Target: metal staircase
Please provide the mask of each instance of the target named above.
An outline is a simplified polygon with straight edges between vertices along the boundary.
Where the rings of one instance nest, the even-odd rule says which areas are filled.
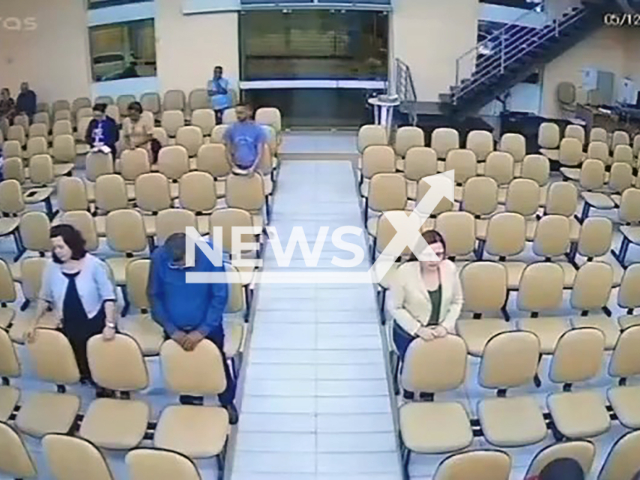
[[[398,97],[400,102],[399,110],[408,116],[410,123],[415,126],[417,123],[418,116],[417,107],[417,95],[413,79],[410,68],[406,63],[399,59],[395,59],[395,93]]]
[[[451,88],[449,93],[440,95],[442,112],[460,117],[475,113],[487,104],[530,75],[535,69],[549,62],[576,44],[603,23],[603,7],[594,3],[569,9],[563,16],[540,26],[535,26],[533,19],[535,12],[527,12],[512,23],[499,30],[459,58],[456,64],[456,84]]]

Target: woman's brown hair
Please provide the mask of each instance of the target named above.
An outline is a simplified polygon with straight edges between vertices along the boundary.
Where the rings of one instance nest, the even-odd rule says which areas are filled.
[[[422,237],[428,245],[432,245],[440,243],[443,246],[445,258],[446,256],[446,243],[441,233],[435,230],[431,229],[432,230],[427,230],[422,233]],[[419,260],[414,252],[412,251],[408,261],[417,261]]]

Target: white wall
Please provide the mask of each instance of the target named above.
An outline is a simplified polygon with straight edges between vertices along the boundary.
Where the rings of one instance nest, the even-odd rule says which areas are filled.
[[[87,24],[87,19],[83,0],[0,0],[2,4],[1,14],[3,18],[16,17],[22,19],[34,16],[37,26],[34,30],[12,30],[0,27],[0,85],[9,87],[15,96],[21,81],[28,81],[32,89],[37,93],[39,101],[51,102],[63,98],[70,99],[90,95],[91,86]]]
[[[416,87],[418,100],[423,101],[438,101],[439,93],[449,93],[449,87],[455,85],[456,69],[456,59],[477,44],[477,29],[480,7],[478,0],[396,0],[391,18],[391,58],[398,57],[410,66]],[[464,74],[469,75],[471,63],[465,66]]]

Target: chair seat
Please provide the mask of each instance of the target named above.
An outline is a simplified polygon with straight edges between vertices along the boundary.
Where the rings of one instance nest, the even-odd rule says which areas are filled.
[[[226,324],[224,342],[224,352],[227,358],[233,358],[240,352],[244,336],[245,329],[244,328],[244,324],[239,322],[231,322]]]
[[[540,443],[547,436],[547,429],[543,415],[534,397],[515,397],[513,398],[492,398],[481,401],[478,407],[478,415],[485,438],[488,442],[497,447],[518,447]]]
[[[85,185],[85,189],[87,197],[88,202],[91,203],[95,203],[96,199],[95,190],[95,183],[89,181],[85,179],[84,181]]]
[[[410,451],[422,454],[430,454],[454,452],[468,447],[473,439],[473,434],[468,416],[464,408],[460,403],[452,402],[417,402],[403,405],[399,411],[400,430],[403,442]]]
[[[100,447],[118,450],[127,450],[138,446],[142,441],[145,434],[150,416],[150,408],[145,402],[136,400],[123,400],[107,398],[102,398],[91,402],[80,426],[79,435]]]
[[[640,325],[640,315],[623,315],[619,317],[618,318],[618,323],[621,329],[623,330],[636,325]]]
[[[145,356],[154,356],[158,355],[162,344],[165,340],[165,336],[163,328],[151,318],[149,314],[141,314],[130,317],[126,317],[125,321],[121,321],[120,329],[125,333],[131,336],[138,344],[141,350]]]
[[[523,164],[521,161],[517,161],[514,165],[514,177],[518,178],[522,176],[522,168]]]
[[[237,266],[235,267],[238,271],[242,285],[246,287],[252,283],[255,276],[256,270],[255,266],[248,265],[250,266]]]
[[[226,182],[223,180],[216,180],[215,184],[216,192],[216,196],[219,198],[223,198],[225,197],[226,187]]]
[[[157,217],[152,215],[143,215],[143,220],[147,237],[155,237],[157,232],[156,225]]]
[[[76,144],[76,154],[79,155],[86,155],[90,152],[91,148],[88,144],[82,143],[78,143],[80,144]]]
[[[570,228],[570,242],[575,243],[573,242],[578,242],[580,236],[581,226],[577,219],[573,216],[569,218]]]
[[[612,199],[603,193],[589,192],[582,192],[581,195],[584,201],[592,207],[599,210],[607,210],[614,209],[616,205]]]
[[[620,327],[614,319],[603,314],[596,314],[585,316],[573,317],[571,321],[574,328],[589,327],[598,329],[605,335],[605,349],[610,350],[614,349],[620,334]]]
[[[135,186],[136,185],[130,184],[126,184],[125,187],[128,201],[133,201],[136,199]]]
[[[576,269],[571,263],[563,261],[557,262],[552,262],[560,265],[563,271],[564,275],[564,288],[568,289],[573,287],[577,273]]]
[[[636,244],[640,244],[640,226],[621,226],[620,231],[631,243]]]
[[[221,453],[225,445],[229,431],[229,418],[226,410],[219,407],[179,405],[166,407],[162,412],[155,431],[154,442],[155,447],[176,451],[194,459],[213,457]]]
[[[547,406],[557,428],[561,434],[570,439],[583,439],[597,436],[607,431],[610,427],[610,418],[606,409],[604,396],[599,391],[581,391],[577,392],[567,392],[552,394],[547,398]]]
[[[488,229],[489,219],[476,219],[475,224],[476,238],[480,240],[486,240],[487,233]]]
[[[15,317],[10,329],[9,330],[9,336],[14,343],[20,344],[24,344],[24,337],[28,329],[29,329],[33,326],[35,309],[31,309],[21,315]],[[54,329],[59,327],[60,322],[56,314],[50,311],[46,313],[40,320],[37,327],[44,328],[50,328]],[[35,306],[35,301],[31,303]]]
[[[559,150],[555,149],[540,149],[540,153],[545,156],[550,160],[557,161],[559,160]]]
[[[396,157],[395,166],[396,170],[402,172],[404,172],[405,168],[405,159],[404,159],[400,157]]]
[[[18,227],[20,222],[19,218],[12,218],[6,217],[8,218],[0,218],[0,236],[5,236],[13,233]]]
[[[478,163],[477,166],[477,170],[476,168],[477,175],[483,176],[485,173],[485,165],[487,165],[483,162],[484,163]]]
[[[369,216],[371,217],[367,220],[366,228],[367,226],[367,231],[372,237],[376,237],[377,234],[378,220],[379,217],[377,215],[373,216]]]
[[[205,235],[209,233],[209,215],[199,215],[196,217],[197,221],[197,225],[198,231],[201,235]]]
[[[466,343],[469,354],[476,356],[482,356],[486,343],[495,335],[499,333],[512,330],[512,325],[503,319],[497,318],[483,318],[479,319],[461,319],[456,322],[456,328],[458,333]]]
[[[532,241],[534,240],[538,224],[538,220],[535,218],[526,218],[525,225],[525,237],[527,241]]]
[[[540,187],[540,198],[539,205],[540,207],[544,207],[546,205],[548,194],[549,185],[545,185],[545,186]]]
[[[561,167],[560,171],[563,177],[567,179],[572,181],[576,181],[576,182],[580,180],[581,170],[580,168]]]
[[[519,329],[525,331],[529,331],[537,335],[540,341],[540,346],[542,354],[552,354],[560,337],[571,327],[567,318],[563,317],[541,317],[537,318],[530,318],[520,319],[519,324]]]
[[[23,195],[24,201],[27,204],[35,204],[43,202],[52,196],[53,192],[54,192],[53,188],[47,187],[42,188],[37,188],[31,189]]]
[[[41,437],[49,433],[55,433],[66,434],[71,429],[80,408],[80,398],[72,394],[64,394],[49,392],[39,392],[31,395],[22,406],[16,417],[16,427],[23,432],[34,437]]]
[[[408,180],[406,181],[407,187],[407,198],[410,200],[416,200],[418,187],[418,182]]]
[[[70,163],[54,163],[53,166],[54,176],[58,177],[61,176],[65,176],[69,174],[73,169],[74,168],[74,164]]]
[[[175,183],[171,182],[169,183],[170,191],[170,196],[172,200],[179,198],[179,183]]]
[[[120,257],[113,257],[105,259],[105,263],[109,266],[112,272],[116,285],[121,286],[126,285],[126,271],[128,264],[137,259],[137,257],[126,257],[122,256]]]
[[[456,185],[455,187],[454,185],[454,201],[459,203],[462,202],[463,197],[464,193],[464,188],[465,187]]]
[[[10,386],[0,385],[0,421],[5,422],[8,420],[14,409],[17,404],[20,397],[20,392],[17,388]]]
[[[10,326],[13,321],[15,317],[15,310],[10,307],[0,307],[0,328],[6,329]]]
[[[609,389],[607,393],[608,400],[621,423],[626,427],[630,429],[640,429],[640,386],[626,386],[622,387],[614,387]]]
[[[500,187],[498,191],[498,200],[499,204],[505,204],[506,202],[507,195],[508,191],[508,188],[502,187]]]

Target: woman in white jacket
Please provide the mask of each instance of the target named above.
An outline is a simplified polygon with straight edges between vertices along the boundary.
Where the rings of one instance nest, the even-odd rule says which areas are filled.
[[[394,321],[393,328],[393,341],[402,360],[409,345],[416,337],[428,341],[456,333],[455,326],[463,305],[463,295],[457,269],[454,263],[446,258],[446,244],[441,234],[433,229],[423,233],[422,237],[433,252],[426,251],[420,260],[414,255],[404,264],[398,268],[390,285],[390,302],[389,309]]]

